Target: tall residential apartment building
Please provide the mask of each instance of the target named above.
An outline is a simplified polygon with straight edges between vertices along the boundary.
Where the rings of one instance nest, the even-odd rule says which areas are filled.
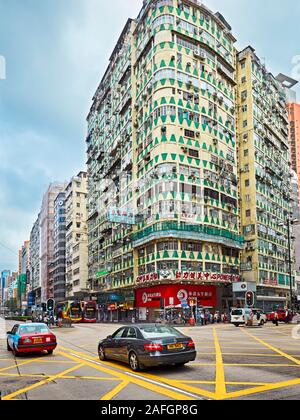
[[[25,241],[21,249],[21,273],[25,274],[29,271],[30,265],[30,243],[29,241]]]
[[[287,104],[285,91],[282,85],[264,66],[252,47],[248,47],[238,54],[237,72],[238,92],[238,106],[239,114],[238,123],[241,221],[241,227],[242,233],[245,238],[245,248],[242,254],[241,268],[243,279],[250,281],[256,281],[258,285],[258,304],[266,310],[273,309],[275,305],[284,306],[289,302],[289,284],[288,243],[287,220],[292,210],[291,201],[291,177]]]
[[[294,103],[289,103],[288,106],[289,111],[290,133],[291,160],[293,169],[296,173],[300,180],[300,104]],[[300,204],[300,191],[299,193],[299,206]],[[300,188],[300,183],[299,186]]]
[[[297,176],[298,184],[298,213],[295,205],[294,212],[294,218],[298,220],[295,224],[294,222],[293,232],[295,237],[295,262],[298,284],[298,294],[300,297],[300,217],[299,213],[300,205],[300,105],[296,101],[296,94],[291,94],[289,97],[289,103],[288,107],[289,111],[290,133],[290,143],[292,162],[292,167],[295,172]],[[296,189],[295,183],[297,178],[295,177],[294,185],[294,189]]]
[[[41,261],[40,260],[40,214],[38,217],[34,224],[34,225],[31,231],[30,238],[30,291],[34,294],[35,302],[38,306],[42,303],[41,298],[41,286],[40,265]]]
[[[88,277],[88,261],[87,238],[87,208],[87,176],[86,172],[80,172],[77,176],[73,177],[70,182],[66,187],[65,191],[66,231],[66,298],[83,299],[87,294],[88,289],[87,285]]]
[[[27,300],[28,293],[30,285],[29,286],[30,266],[30,242],[26,240],[19,251],[19,261],[18,290],[18,304],[19,308],[25,309],[25,303]]]
[[[91,291],[100,294],[98,302],[108,311],[119,308],[118,318],[127,316],[134,305],[139,309],[141,320],[147,313],[148,319],[155,319],[163,301],[165,306],[178,305],[184,299],[196,298],[200,305],[227,309],[232,303],[226,286],[239,279],[240,253],[244,245],[239,229],[239,205],[238,200],[235,77],[236,59],[235,40],[230,26],[220,13],[214,13],[197,1],[160,0],[145,1],[137,20],[128,20],[110,59],[110,63],[93,99],[93,104],[88,117],[87,153],[88,157],[88,180],[89,283]]]
[[[66,219],[65,196],[65,192],[63,191],[58,194],[54,202],[54,227],[53,231],[54,247],[54,254],[53,267],[54,271],[53,278],[53,296],[56,303],[61,302],[65,300],[66,293],[65,288],[66,290]]]
[[[65,184],[51,184],[44,195],[40,215],[40,256],[41,262],[40,266],[41,286],[41,297],[42,303],[48,301],[46,300],[53,297],[53,279],[54,271],[53,267],[54,259],[54,240],[53,236],[54,214],[54,202],[58,194],[65,189]]]
[[[8,297],[7,295],[7,291],[9,286],[8,281],[11,274],[10,270],[3,270],[0,274],[0,307],[3,307]]]

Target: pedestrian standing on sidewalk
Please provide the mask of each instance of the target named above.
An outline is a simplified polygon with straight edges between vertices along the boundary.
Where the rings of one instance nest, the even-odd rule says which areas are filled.
[[[277,311],[276,311],[274,315],[274,322],[277,327],[279,326],[279,319]]]
[[[201,318],[201,325],[204,326],[205,322],[205,315],[204,311],[201,311],[201,316],[200,314]]]

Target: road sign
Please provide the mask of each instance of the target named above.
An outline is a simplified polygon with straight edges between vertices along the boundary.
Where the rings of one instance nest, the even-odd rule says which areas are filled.
[[[247,283],[248,282],[239,282],[237,283],[233,283],[233,291],[234,293],[239,292],[244,292],[248,290]]]

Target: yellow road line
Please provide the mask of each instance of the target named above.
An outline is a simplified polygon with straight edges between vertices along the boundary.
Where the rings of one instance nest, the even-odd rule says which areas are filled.
[[[238,364],[240,363],[236,363],[234,364],[224,364],[224,366],[229,367],[291,367],[296,368],[299,367],[291,364],[256,364],[244,363]]]
[[[83,363],[72,367],[56,375],[51,376],[44,380],[37,383],[21,389],[5,396],[1,399],[6,400],[10,400],[15,397],[21,394],[23,394],[39,387],[53,381],[58,379],[71,372],[80,368],[84,366],[84,364]]]
[[[227,385],[231,385],[246,386],[264,386],[270,384],[269,382],[256,382],[258,383],[254,382],[226,382]]]
[[[118,379],[109,377],[101,377],[97,376],[93,377],[94,376],[64,376],[60,379],[72,380],[76,379],[85,380],[106,381],[118,381]],[[33,374],[16,374],[0,373],[0,377],[4,377],[31,378],[42,378],[46,379],[51,378],[51,375]]]
[[[84,380],[107,381],[118,381],[118,379],[116,378],[106,377],[102,377],[84,376],[65,376],[61,379],[74,379]]]
[[[71,359],[76,361],[80,356],[90,360],[84,360],[83,363],[87,366],[91,367],[99,371],[107,373],[117,377],[123,381],[129,381],[137,385],[176,400],[191,400],[196,399],[176,391],[173,391],[162,386],[148,382],[133,376],[128,377],[125,373],[115,371],[104,366],[100,366],[93,361],[93,359],[90,359],[88,355],[62,347],[65,349],[72,352],[72,355],[67,353],[62,353],[67,357]],[[113,364],[101,362],[101,365],[112,366],[114,367]],[[128,369],[122,368],[120,366],[116,366],[119,370],[123,370],[128,371]],[[144,376],[139,373],[139,377]],[[81,361],[83,359],[79,359]]]
[[[244,330],[244,333],[250,337],[264,346],[268,348],[274,352],[286,358],[294,363],[299,366],[300,366],[300,360],[299,360],[288,354],[277,348],[276,348],[262,340],[251,334],[247,331]]]
[[[55,361],[57,360],[44,360],[40,359],[42,360],[33,360],[34,362],[44,364],[42,363],[55,364],[69,364],[71,365],[75,363],[76,362],[74,362],[67,360],[65,361],[61,360]]]
[[[214,381],[205,381],[189,380],[178,380],[172,379],[172,382],[179,384],[201,384],[214,385],[217,383]]]
[[[225,398],[226,399],[238,398],[240,397],[252,395],[283,388],[300,385],[300,379],[295,379],[288,381],[275,383],[248,389],[229,393],[228,392]]]
[[[121,382],[119,385],[118,385],[111,391],[104,395],[101,399],[102,400],[111,400],[125,388],[127,387],[127,386],[130,382],[129,380]]]
[[[187,384],[212,385],[216,385],[216,382],[214,381],[206,381],[188,380],[173,380],[174,382]],[[254,386],[263,386],[269,384],[269,382],[227,382],[226,380],[226,385],[235,385]]]
[[[238,356],[255,357],[269,357],[278,358],[283,356],[276,354],[276,355],[269,353],[271,354],[265,354],[245,353],[223,353],[223,356]]]
[[[47,375],[35,374],[14,374],[4,373],[0,373],[0,376],[3,377],[15,377],[20,378],[24,377],[37,378],[45,378],[49,377]]]
[[[16,363],[13,365],[8,366],[8,367],[2,368],[1,367],[0,372],[3,372],[14,368],[18,368],[18,367],[32,363],[34,362],[31,360],[28,361],[20,363]]]
[[[216,356],[216,387],[215,392],[217,399],[219,399],[223,398],[226,394],[225,374],[223,362],[222,352],[219,341],[216,329],[215,327],[213,330],[215,344]]]
[[[184,390],[184,391],[202,396],[209,399],[215,399],[215,394],[206,390],[201,389],[197,387],[190,387],[188,384],[180,384],[180,389]],[[165,384],[171,386],[177,386],[176,382],[170,379],[161,377],[143,372],[139,372],[138,376],[148,379]],[[123,367],[123,366],[113,362],[101,362],[102,364],[107,366],[116,368],[122,371],[128,372],[128,368]],[[73,354],[81,356],[87,358],[93,362],[93,360],[100,360],[97,358],[93,358],[86,354],[71,350],[64,347],[60,347],[60,349],[65,349],[72,352]],[[215,364],[208,364],[208,366],[215,366]],[[179,399],[183,399],[181,393]],[[126,379],[129,378],[125,375]],[[111,371],[115,373],[115,371]]]

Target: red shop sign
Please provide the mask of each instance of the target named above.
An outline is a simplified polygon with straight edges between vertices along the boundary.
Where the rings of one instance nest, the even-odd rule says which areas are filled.
[[[216,307],[216,286],[179,285],[163,285],[161,286],[150,287],[136,290],[136,307],[160,308],[161,299],[164,299],[165,306],[174,305],[180,305],[182,300],[197,299],[199,305],[211,307]]]

